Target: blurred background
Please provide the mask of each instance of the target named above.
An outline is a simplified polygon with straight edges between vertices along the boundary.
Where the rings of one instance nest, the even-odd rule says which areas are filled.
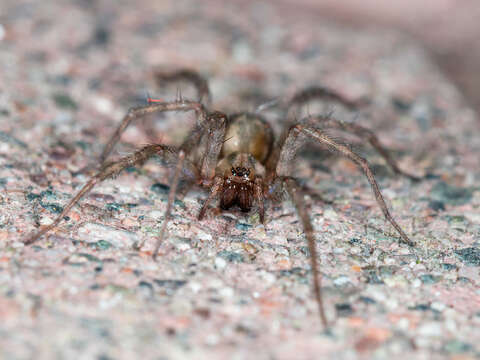
[[[408,33],[422,43],[431,53],[439,65],[450,78],[455,82],[478,113],[480,109],[480,3],[475,0],[426,0],[422,1],[408,0],[398,1],[358,0],[298,0],[294,2],[290,0],[276,0],[277,4],[286,16],[298,16],[300,21],[302,14],[307,13],[311,14],[317,13],[320,18],[337,21],[351,26],[366,27],[378,27],[379,31],[383,28],[393,28]]]

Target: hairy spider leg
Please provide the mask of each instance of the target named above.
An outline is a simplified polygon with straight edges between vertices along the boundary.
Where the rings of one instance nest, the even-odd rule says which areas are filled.
[[[325,329],[328,328],[328,323],[325,312],[321,290],[321,280],[320,273],[317,262],[318,261],[317,256],[316,244],[313,226],[312,226],[310,218],[306,210],[303,194],[295,179],[288,177],[282,179],[285,182],[287,190],[294,204],[301,222],[307,241],[310,254],[313,288],[321,320]]]
[[[166,72],[158,70],[154,72],[154,76],[156,81],[159,86],[162,86],[166,83],[182,81],[189,83],[196,89],[198,102],[206,101],[207,105],[210,105],[212,101],[212,96],[208,84],[207,80],[198,73],[194,71],[187,69],[180,69],[174,72]]]
[[[326,145],[333,150],[337,151],[351,160],[363,171],[369,182],[374,193],[376,200],[382,211],[385,217],[392,225],[400,235],[401,241],[411,246],[416,245],[408,237],[402,229],[392,217],[381,193],[378,185],[366,159],[360,156],[344,145],[336,141],[319,129],[298,124],[290,128],[289,134],[282,148],[276,170],[278,176],[291,176],[293,161],[296,154],[300,147],[304,145],[309,138]]]
[[[175,173],[170,189],[168,197],[168,202],[164,217],[164,220],[158,237],[155,245],[152,257],[155,261],[158,254],[159,249],[163,240],[167,225],[171,217],[171,210],[174,202],[178,184],[179,182],[181,173],[183,169],[183,165],[185,160],[185,152],[181,149],[178,154],[178,161]]]
[[[223,181],[220,182],[215,176],[215,169],[222,146],[225,133],[226,119],[226,115],[220,112],[211,112],[207,118],[207,127],[204,133],[207,137],[207,142],[205,151],[202,158],[199,178],[201,185],[210,186],[213,178],[214,181],[209,198],[205,203],[197,217],[202,218],[208,203],[215,197],[219,190]],[[171,217],[171,213],[181,173],[183,169],[183,164],[185,157],[185,152],[182,148],[179,153],[178,162],[174,178],[171,185],[169,193],[167,208],[161,230],[157,240],[153,254],[153,258],[156,259],[160,246],[163,240],[167,224]],[[192,133],[197,134],[201,132],[194,129]]]
[[[311,125],[319,125],[323,128],[335,128],[350,133],[352,133],[364,141],[368,141],[372,147],[376,150],[394,172],[395,173],[409,178],[414,181],[419,181],[422,179],[399,168],[396,162],[384,146],[380,142],[378,138],[373,131],[362,126],[354,123],[341,121],[333,118],[330,116],[309,116],[306,120],[306,124]]]
[[[197,115],[197,126],[202,126],[201,124],[206,120],[207,116],[206,110],[201,103],[187,100],[180,100],[182,101],[164,102],[155,102],[150,104],[129,109],[127,113],[105,147],[100,157],[100,162],[103,164],[119,140],[122,134],[130,124],[133,121],[143,117],[148,114],[169,111],[187,111],[194,110]]]
[[[350,110],[356,110],[365,104],[365,100],[359,100],[355,101],[351,100],[329,88],[317,86],[313,86],[301,90],[295,93],[287,103],[286,106],[287,113],[293,106],[302,106],[308,102],[315,100],[323,100],[336,102],[342,104]]]
[[[158,144],[146,146],[132,154],[124,157],[114,162],[106,164],[97,174],[92,177],[70,201],[64,208],[61,214],[50,224],[41,228],[39,231],[29,236],[23,241],[26,245],[31,244],[49,231],[56,227],[69,212],[72,208],[77,203],[98,184],[109,178],[115,177],[125,169],[129,167],[142,165],[150,158],[155,155],[159,155],[165,163],[173,163],[177,162],[177,150],[172,147]],[[189,162],[186,164],[191,172],[196,172],[196,168]]]
[[[259,214],[260,222],[265,225],[265,203],[264,205],[265,200],[264,181],[261,177],[257,177],[255,180],[254,187],[254,198],[256,202],[258,205],[258,210]]]
[[[223,176],[215,176],[213,180],[213,184],[211,187],[210,192],[201,209],[198,215],[198,220],[202,220],[204,217],[208,206],[217,196],[220,192],[223,186],[224,180],[223,181]]]
[[[221,150],[224,143],[225,133],[227,120],[227,116],[223,113],[218,111],[214,111],[208,115],[208,130],[204,133],[207,137],[206,149],[201,164],[201,175],[202,181],[206,185],[215,177],[215,171],[220,153]]]
[[[189,83],[197,91],[197,102],[202,103],[206,103],[208,108],[211,104],[212,99],[207,80],[198,73],[189,69],[180,69],[173,72],[167,72],[160,70],[153,70],[153,76],[158,86],[162,87],[169,83],[182,82]],[[146,135],[151,142],[157,143],[158,136],[155,135],[156,132],[149,121],[143,121],[141,125]],[[147,102],[148,104],[165,102],[165,100],[151,98],[147,93]],[[176,101],[180,102],[183,100],[180,89],[177,89]]]
[[[375,134],[370,130],[362,126],[352,123],[342,121],[335,119],[330,116],[321,116],[310,116],[306,118],[308,125],[318,125],[314,122],[319,122],[322,127],[330,127],[354,134],[364,141],[368,141],[375,150],[382,156],[394,173],[405,176],[414,181],[419,181],[421,178],[400,169],[397,164],[386,149],[380,142]],[[292,96],[286,106],[287,112],[295,106],[302,107],[308,102],[315,100],[323,100],[336,102],[342,104],[349,110],[354,111],[360,108],[368,102],[364,100],[353,101],[346,98],[342,95],[330,89],[323,87],[309,87],[299,91]]]

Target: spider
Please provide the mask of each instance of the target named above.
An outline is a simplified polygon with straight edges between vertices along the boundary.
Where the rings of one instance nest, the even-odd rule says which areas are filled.
[[[280,193],[286,191],[295,205],[309,247],[313,282],[313,290],[322,324],[327,328],[327,321],[322,300],[314,230],[304,200],[303,191],[293,174],[294,159],[300,148],[309,141],[318,142],[343,155],[355,163],[365,174],[371,186],[377,202],[386,218],[400,235],[400,241],[411,246],[415,245],[392,217],[369,165],[367,161],[348,147],[326,134],[324,128],[333,128],[352,133],[375,148],[395,172],[415,180],[419,179],[401,170],[373,132],[357,124],[340,121],[330,116],[309,116],[301,121],[290,123],[276,142],[272,129],[266,120],[258,113],[245,112],[228,115],[219,111],[210,111],[204,103],[210,103],[211,97],[207,81],[196,72],[184,69],[171,73],[156,73],[157,80],[161,82],[187,81],[196,89],[198,100],[194,101],[181,98],[171,102],[148,98],[148,104],[130,109],[105,147],[100,157],[101,168],[80,190],[64,208],[61,214],[52,222],[24,240],[24,244],[31,244],[56,227],[77,202],[98,184],[117,175],[128,167],[141,165],[154,155],[160,157],[165,164],[175,164],[175,169],[164,218],[153,254],[155,260],[166,231],[179,182],[185,180],[210,191],[199,212],[198,221],[203,219],[210,204],[218,198],[220,208],[225,210],[236,206],[243,212],[249,212],[256,205],[261,224],[265,224],[265,200],[278,201]],[[196,124],[179,147],[156,144],[147,145],[131,154],[113,162],[106,161],[125,129],[132,123],[148,114],[171,111],[194,111],[196,115]],[[285,103],[285,113],[294,106],[301,106],[312,100],[325,99],[338,102],[351,109],[356,109],[360,104],[348,100],[328,89],[320,87],[311,87],[298,92]]]

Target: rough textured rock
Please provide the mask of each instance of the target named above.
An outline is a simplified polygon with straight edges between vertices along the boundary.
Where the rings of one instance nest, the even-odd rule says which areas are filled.
[[[233,359],[404,358],[417,359],[446,358],[469,359],[479,355],[480,294],[479,289],[480,179],[478,122],[459,94],[414,42],[398,34],[354,31],[319,22],[316,18],[291,19],[280,16],[268,5],[207,6],[209,2],[176,1],[121,3],[115,1],[45,2],[3,0],[0,13],[0,187],[0,357],[7,359],[52,358],[119,359],[136,358],[159,359]],[[328,333],[322,331],[311,292],[308,250],[291,202],[269,205],[267,229],[260,225],[256,214],[211,214],[201,223],[195,219],[205,194],[195,190],[178,200],[159,261],[153,262],[150,255],[166,206],[168,171],[154,161],[100,185],[70,213],[68,221],[33,246],[24,247],[20,239],[41,224],[48,223],[88,178],[80,170],[96,161],[100,151],[127,108],[145,102],[145,91],[162,98],[176,98],[176,86],[157,89],[149,76],[156,65],[164,68],[191,67],[209,77],[215,108],[230,112],[253,109],[271,99],[283,98],[308,85],[323,84],[354,100],[368,98],[371,104],[357,114],[333,107],[336,116],[370,126],[393,152],[403,168],[426,177],[420,184],[391,174],[374,151],[357,141],[353,146],[373,163],[383,192],[396,219],[419,244],[413,250],[398,244],[394,230],[384,221],[364,176],[349,162],[312,147],[299,158],[297,174],[311,190],[334,202],[327,206],[311,196],[306,198],[317,234],[327,314],[333,325]],[[175,143],[193,121],[192,115],[174,114],[161,119],[148,119],[127,130],[115,155],[125,154],[140,144],[155,141]],[[264,113],[278,131],[283,114],[273,110]],[[143,251],[132,250],[132,243],[146,240]],[[182,87],[182,95],[188,97],[192,90]]]

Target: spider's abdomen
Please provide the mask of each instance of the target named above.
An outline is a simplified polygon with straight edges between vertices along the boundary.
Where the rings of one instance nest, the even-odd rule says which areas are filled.
[[[267,159],[273,146],[273,132],[270,126],[263,118],[256,114],[244,113],[230,116],[225,135],[225,140],[222,149],[220,158],[227,157],[234,153],[243,153],[250,154],[258,161],[263,164]]]

